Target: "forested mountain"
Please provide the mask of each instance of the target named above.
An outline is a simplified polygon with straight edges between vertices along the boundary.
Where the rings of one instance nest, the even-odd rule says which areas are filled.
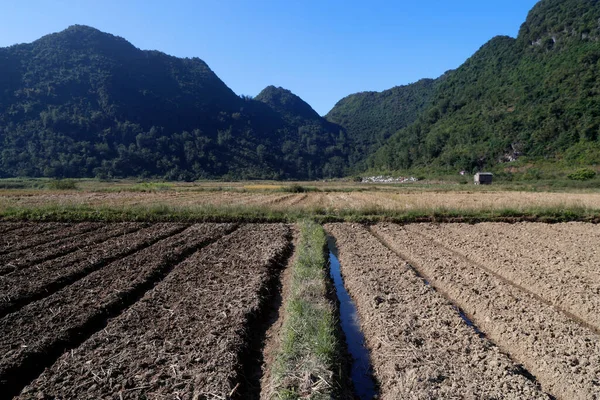
[[[430,79],[423,79],[415,83],[404,86],[398,86],[382,92],[363,92],[350,95],[339,101],[325,117],[328,120],[344,127],[353,145],[350,151],[351,164],[356,171],[364,168],[364,162],[371,154],[384,145],[391,135],[414,122],[427,106],[432,95],[437,81]]]
[[[516,39],[502,36],[493,38],[456,70],[448,72],[436,80],[426,79],[379,93],[367,92],[351,95],[338,102],[324,120],[303,100],[285,89],[268,86],[255,99],[234,94],[201,59],[180,59],[155,51],[142,51],[123,39],[83,26],[75,26],[32,42],[0,49],[0,177],[19,176],[77,177],[153,177],[170,179],[229,178],[310,179],[339,176],[368,169],[401,170],[419,167],[478,170],[519,158],[557,160],[571,164],[600,164],[600,0],[541,0],[530,12]]]
[[[285,123],[285,128],[278,130],[278,137],[285,139],[282,149],[284,154],[283,158],[286,163],[296,164],[299,170],[304,170],[320,163],[321,176],[342,176],[348,171],[348,154],[353,146],[344,129],[340,126],[330,122],[320,116],[312,107],[290,91],[279,87],[269,86],[263,90],[256,96],[255,100],[265,104],[281,117]],[[306,155],[298,152],[297,146],[305,150]],[[320,176],[313,173],[312,177]],[[310,165],[305,165],[308,161]]]
[[[260,101],[238,96],[223,83],[202,60],[175,58],[159,52],[139,50],[125,40],[86,26],[73,26],[62,32],[46,36],[34,42],[0,49],[0,176],[101,177],[151,176],[171,179],[226,178],[314,178],[343,175],[346,167],[344,130],[322,119],[305,103],[287,91],[297,104],[281,108],[267,101],[269,92],[285,91],[268,87],[261,95]]]
[[[397,170],[423,166],[476,170],[524,156],[554,160],[565,160],[572,164],[600,164],[600,2],[595,0],[542,0],[532,9],[517,38],[503,37],[493,38],[459,68],[451,72],[437,85],[429,106],[414,123],[396,133],[368,162],[372,168]]]

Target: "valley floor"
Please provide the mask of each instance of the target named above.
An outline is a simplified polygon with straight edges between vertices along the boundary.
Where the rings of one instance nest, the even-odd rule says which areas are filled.
[[[167,221],[174,220],[197,221],[294,221],[307,216],[326,221],[356,221],[369,222],[382,221],[405,222],[442,221],[446,220],[467,222],[528,220],[551,222],[577,220],[595,222],[600,216],[600,190],[545,191],[537,187],[491,186],[428,184],[385,185],[316,182],[295,184],[271,182],[264,183],[248,182],[225,183],[221,182],[187,183],[138,183],[125,181],[111,182],[80,181],[75,183],[75,188],[65,190],[47,189],[42,183],[40,188],[26,188],[0,189],[0,217],[9,218],[76,220],[102,219],[119,220],[134,220],[147,219]]]

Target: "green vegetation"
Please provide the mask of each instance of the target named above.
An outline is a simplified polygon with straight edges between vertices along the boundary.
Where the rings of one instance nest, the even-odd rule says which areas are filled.
[[[164,191],[173,190],[173,185],[168,183],[160,182],[144,182],[135,185],[129,188],[125,189],[126,191],[139,192],[147,192]]]
[[[319,189],[315,187],[311,187],[303,186],[299,184],[293,184],[288,186],[284,186],[279,190],[283,192],[294,193],[298,193],[315,192],[320,191]]]
[[[568,178],[572,180],[583,181],[591,180],[592,179],[596,176],[596,172],[593,170],[585,168],[576,171],[568,175]]]
[[[345,147],[346,138],[342,128],[321,118],[304,102],[283,89],[268,88],[255,100],[246,96],[238,97],[200,58],[180,59],[155,51],[142,51],[121,38],[84,26],[72,26],[64,31],[46,36],[32,43],[0,49],[0,178],[21,176],[58,178],[95,177],[101,178],[132,177],[190,181],[198,179],[309,179],[344,175],[346,166]],[[294,97],[294,102],[283,101]]]
[[[49,189],[56,190],[76,190],[78,187],[75,180],[69,179],[59,179],[55,180],[52,180],[48,182],[47,186]]]
[[[10,179],[0,179],[0,189],[9,190],[34,189],[39,189],[47,187],[47,181],[45,180],[30,178],[14,178]]]
[[[252,222],[256,223],[275,222],[297,222],[309,218],[320,223],[337,222],[375,223],[382,222],[408,223],[421,222],[463,222],[467,223],[486,222],[510,222],[523,221],[552,223],[573,221],[592,222],[600,222],[600,210],[576,206],[552,206],[548,207],[524,206],[517,208],[490,209],[480,210],[473,209],[433,208],[416,208],[408,210],[388,210],[373,206],[354,209],[338,209],[318,207],[306,209],[297,209],[291,208],[287,210],[275,209],[268,206],[219,206],[209,205],[187,206],[172,206],[165,204],[158,204],[150,206],[96,206],[50,204],[41,206],[0,206],[0,220],[58,221],[67,222],[90,221],[115,222],[126,221],[169,222]]]
[[[419,117],[415,123],[399,131],[369,161],[370,168],[388,170],[402,170],[424,167],[472,172],[500,165],[510,168],[512,160],[526,156],[534,163],[554,160],[556,169],[570,168],[574,165],[587,166],[600,164],[600,44],[600,29],[597,22],[600,18],[600,3],[592,0],[542,0],[531,11],[517,38],[497,37],[487,43],[458,69],[447,74],[438,84],[431,100],[431,104]]]
[[[400,86],[381,92],[363,92],[350,95],[340,100],[326,116],[327,120],[342,126],[347,130],[347,134],[351,144],[349,159],[352,172],[362,172],[365,168],[364,161],[385,143],[397,131],[413,123],[424,110],[434,92],[436,81],[429,79],[424,79],[406,86]]]
[[[280,333],[280,346],[276,353],[270,376],[271,380],[270,390],[274,392],[273,398],[284,399],[327,399],[336,398],[335,394],[341,392],[344,386],[335,372],[339,370],[342,362],[343,347],[337,332],[337,320],[335,308],[329,298],[327,280],[326,236],[322,227],[313,222],[303,221],[300,225],[301,231],[297,250],[289,281],[289,292],[284,300],[284,318]]]
[[[448,72],[436,80],[426,79],[379,93],[363,91],[340,100],[324,119],[292,92],[269,85],[255,98],[235,95],[201,59],[180,59],[155,51],[141,51],[123,39],[85,26],[75,26],[30,43],[0,49],[0,178],[21,177],[74,178],[78,177],[158,179],[188,181],[203,179],[236,179],[308,180],[384,171],[405,171],[412,176],[491,170],[503,180],[561,179],[578,168],[598,169],[600,154],[600,2],[592,0],[541,0],[530,12],[516,39],[504,36],[493,38],[456,70]]]

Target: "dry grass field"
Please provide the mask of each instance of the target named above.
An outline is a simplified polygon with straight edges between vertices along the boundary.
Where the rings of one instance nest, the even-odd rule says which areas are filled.
[[[7,216],[22,211],[41,209],[50,210],[72,209],[87,210],[109,209],[116,210],[159,210],[163,213],[197,214],[202,216],[219,215],[269,215],[281,220],[290,215],[322,215],[337,217],[366,215],[378,216],[413,216],[415,220],[433,215],[466,216],[477,216],[481,214],[507,216],[565,215],[569,214],[582,220],[590,220],[600,215],[600,190],[546,191],[517,190],[513,187],[481,187],[458,185],[407,185],[403,186],[365,185],[342,183],[297,184],[257,183],[201,183],[155,184],[99,183],[83,181],[76,190],[22,189],[0,189],[0,214]]]

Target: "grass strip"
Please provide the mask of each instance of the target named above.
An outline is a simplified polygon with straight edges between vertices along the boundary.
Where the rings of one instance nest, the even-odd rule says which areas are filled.
[[[600,209],[595,209],[572,205],[545,207],[531,207],[525,206],[517,208],[479,209],[428,208],[404,210],[389,210],[377,207],[368,207],[353,209],[339,209],[323,207],[278,209],[265,205],[213,205],[173,206],[165,204],[126,206],[103,206],[48,204],[32,206],[0,206],[0,220],[9,221],[80,222],[179,222],[198,223],[202,222],[229,223],[241,222],[256,223],[273,222],[296,223],[308,218],[320,223],[344,222],[369,223],[459,222],[466,223],[491,222],[517,222],[521,221],[553,223],[575,221],[600,223]]]
[[[271,381],[267,392],[270,399],[297,399],[301,398],[320,399],[338,398],[343,388],[339,372],[339,366],[342,362],[343,348],[337,330],[338,319],[334,305],[330,300],[327,269],[326,244],[326,234],[321,226],[313,222],[305,220],[300,223],[300,239],[290,278],[288,295],[284,300],[283,323],[280,332],[280,346],[276,351],[270,373]]]

